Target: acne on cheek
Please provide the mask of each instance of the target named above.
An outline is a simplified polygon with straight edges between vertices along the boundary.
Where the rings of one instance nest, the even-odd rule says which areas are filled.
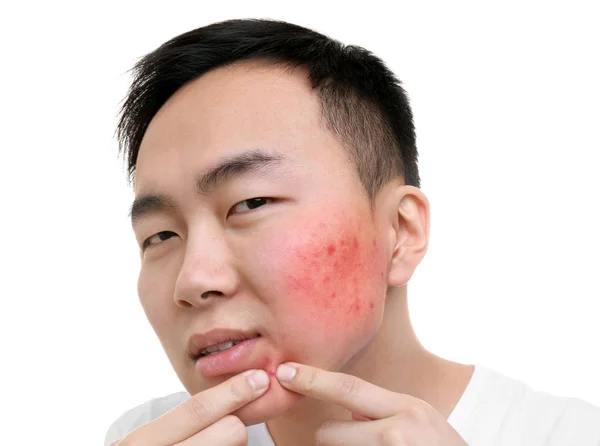
[[[373,278],[382,279],[382,269],[376,241],[363,235],[358,224],[343,230],[328,227],[322,223],[314,228],[310,237],[300,244],[289,247],[289,261],[286,266],[290,269],[285,274],[290,299],[294,299],[295,307],[301,314],[302,318],[331,329],[347,327],[370,314],[375,306],[372,285]]]

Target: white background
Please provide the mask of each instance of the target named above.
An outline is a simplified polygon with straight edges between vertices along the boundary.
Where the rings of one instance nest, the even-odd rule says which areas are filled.
[[[348,2],[148,2],[21,2],[0,7],[1,160],[0,164],[2,256],[0,292],[2,444],[100,444],[110,423],[124,411],[154,397],[183,390],[144,315],[136,295],[138,252],[126,214],[132,198],[113,136],[119,104],[129,84],[128,70],[138,58],[173,36],[217,20],[238,17],[273,17],[308,26],[347,43],[362,45],[384,59],[403,82],[412,100],[418,134],[422,188],[432,202],[432,233],[429,253],[409,286],[412,315],[422,342],[435,353],[458,361],[483,364],[551,393],[582,398],[600,406],[599,314],[600,142],[600,17],[593,2],[446,2],[393,2],[394,8],[373,0],[353,6]]]

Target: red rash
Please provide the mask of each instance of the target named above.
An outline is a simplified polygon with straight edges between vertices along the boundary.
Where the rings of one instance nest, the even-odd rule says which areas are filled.
[[[288,298],[294,299],[299,312],[298,316],[306,319],[313,326],[320,325],[333,330],[344,327],[352,327],[353,323],[366,316],[374,309],[374,295],[373,288],[374,280],[380,280],[381,269],[376,242],[371,238],[365,240],[359,227],[351,230],[340,230],[336,228],[328,228],[322,223],[315,227],[309,237],[294,244],[288,245],[290,252],[286,266],[286,280],[289,291]]]
[[[276,372],[277,366],[275,362],[272,358],[268,357],[265,361],[265,365],[263,368],[271,377],[275,376]]]

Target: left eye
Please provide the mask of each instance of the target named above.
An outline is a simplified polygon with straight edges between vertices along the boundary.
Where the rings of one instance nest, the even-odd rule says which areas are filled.
[[[271,198],[257,197],[259,198],[254,198],[245,200],[238,203],[233,206],[229,212],[229,215],[233,214],[246,212],[257,208],[262,206],[273,201]]]

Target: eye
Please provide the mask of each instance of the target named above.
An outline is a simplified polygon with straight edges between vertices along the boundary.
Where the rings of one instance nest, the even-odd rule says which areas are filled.
[[[171,231],[162,231],[150,237],[145,240],[144,241],[142,245],[142,249],[145,249],[151,246],[156,245],[172,237],[178,235]]]
[[[272,198],[259,197],[245,200],[238,203],[233,206],[229,212],[229,215],[241,213],[258,208],[264,205],[273,201]]]

